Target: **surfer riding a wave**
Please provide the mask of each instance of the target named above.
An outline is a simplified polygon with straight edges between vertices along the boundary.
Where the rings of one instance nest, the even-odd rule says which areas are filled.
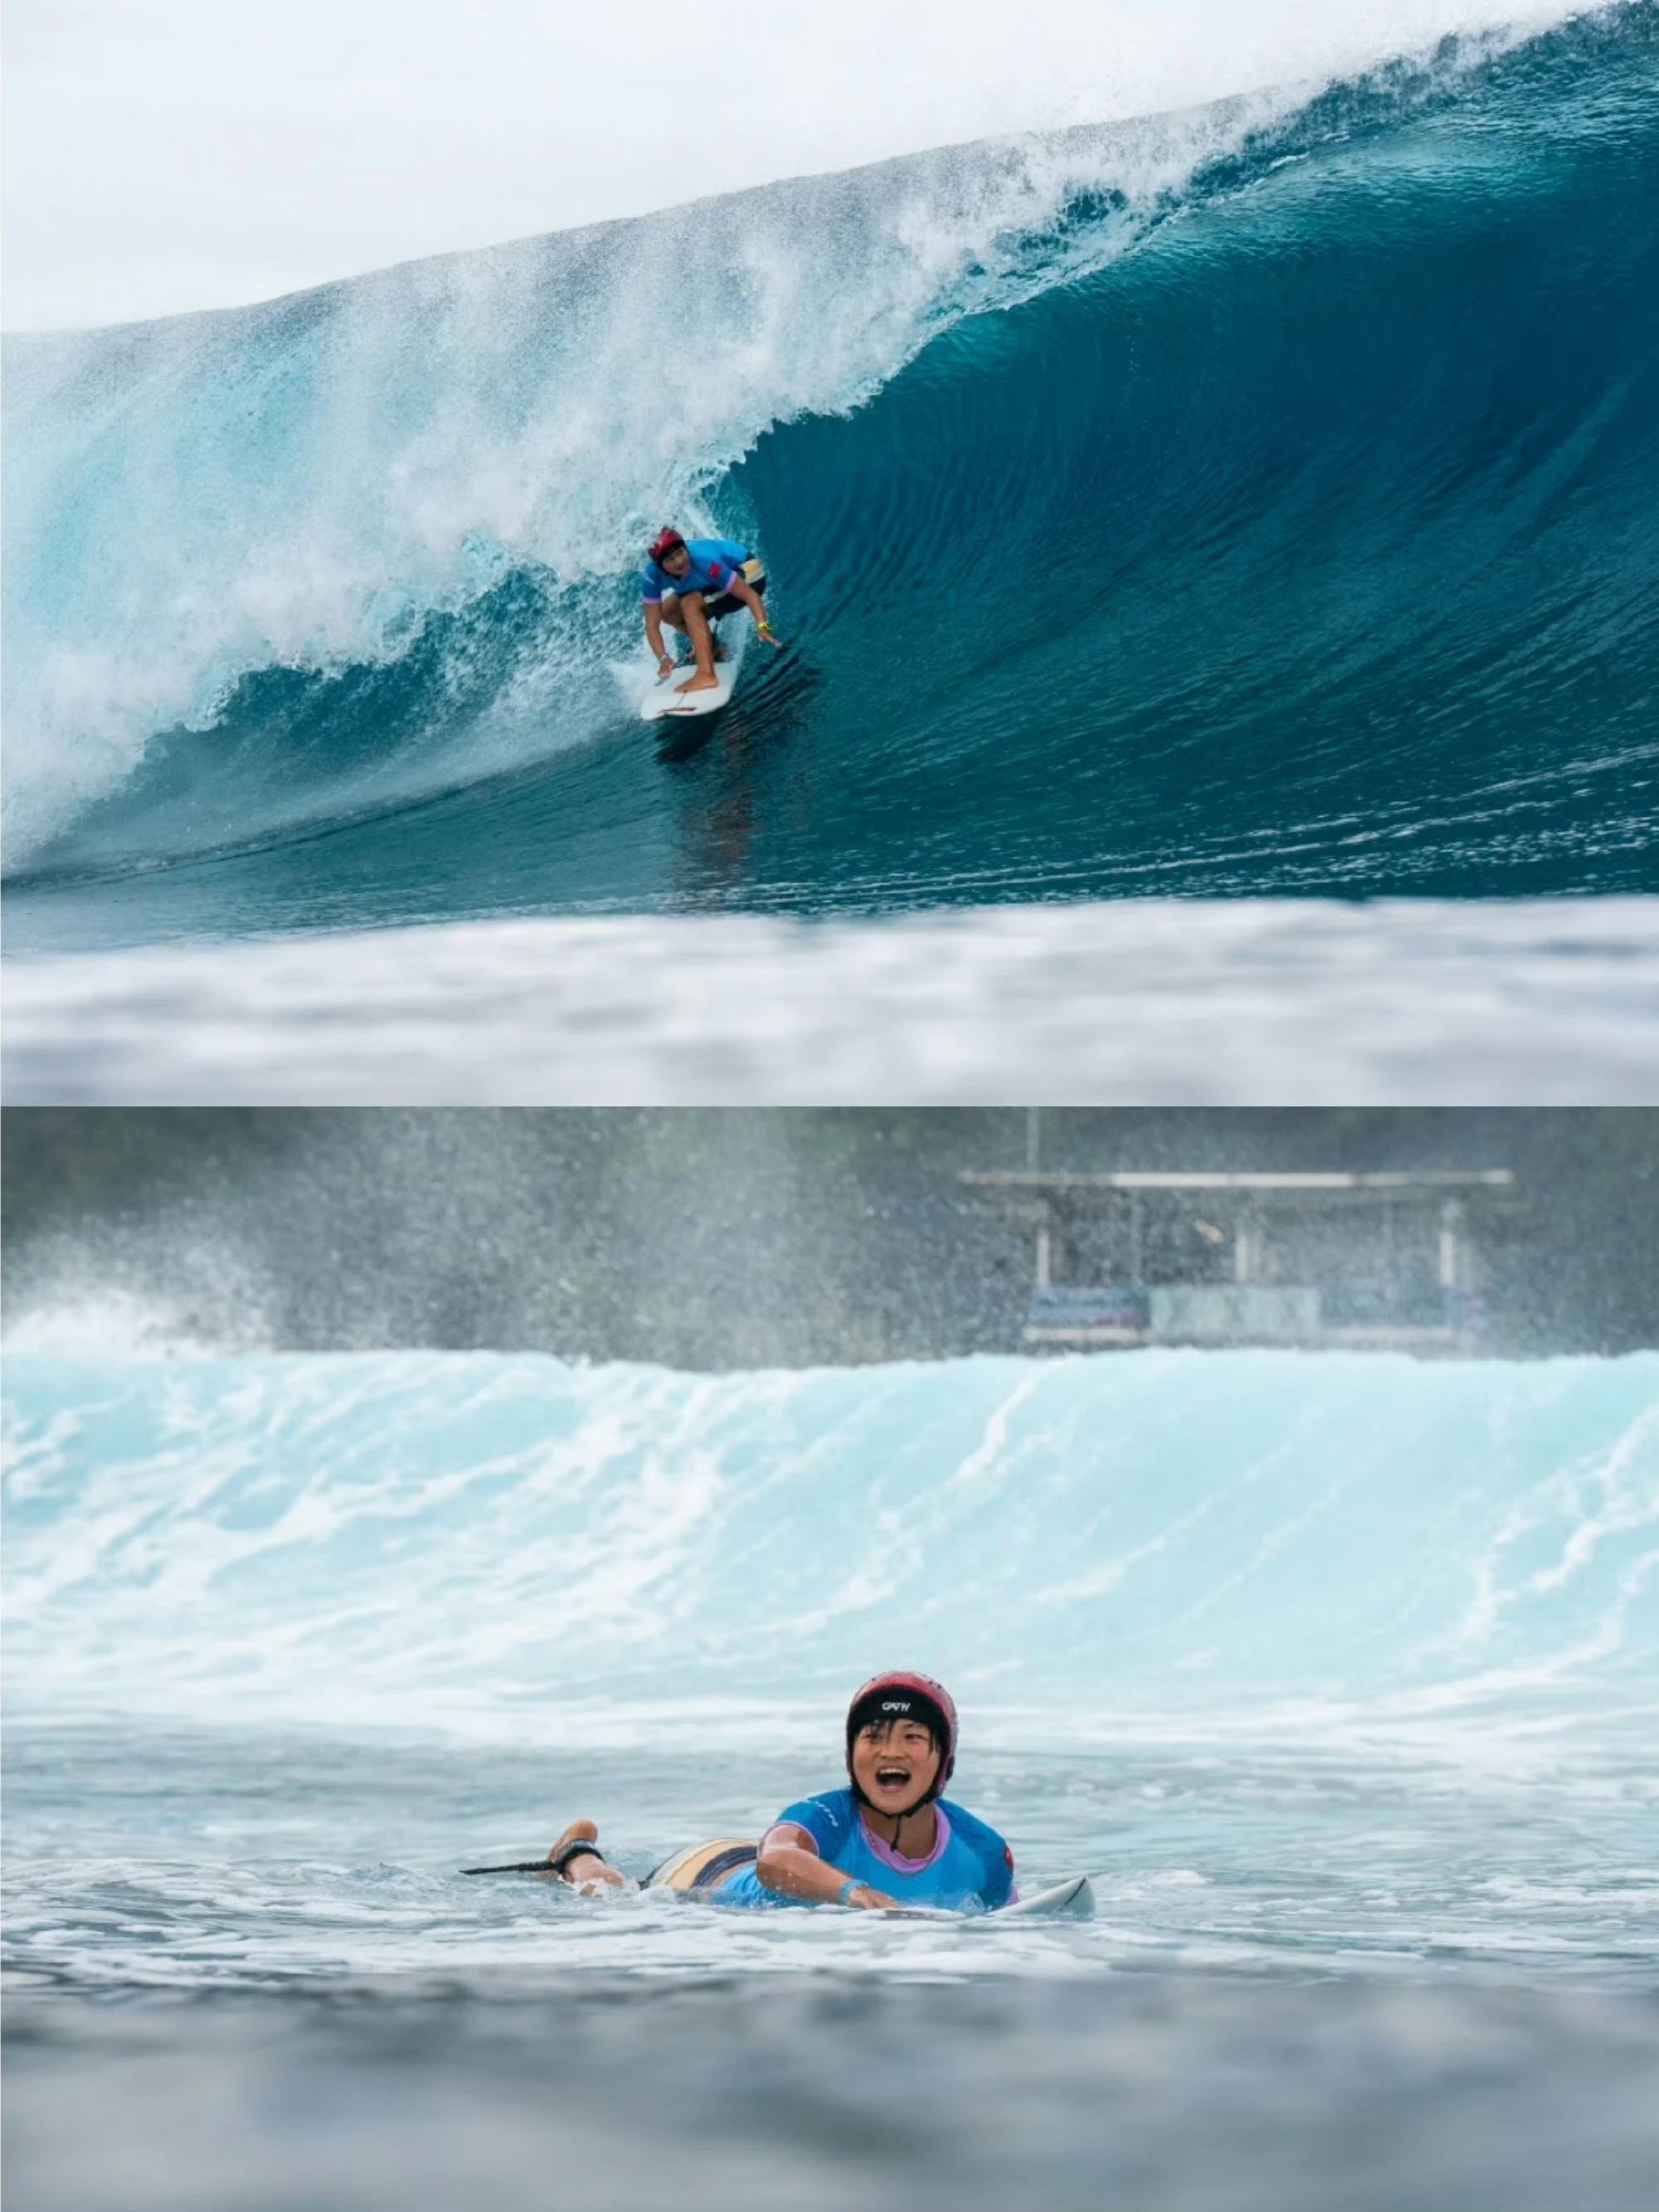
[[[790,1804],[757,1843],[720,1838],[690,1846],[657,1868],[641,1886],[700,1893],[718,1904],[743,1907],[828,1904],[876,1910],[915,1905],[962,1911],[994,1910],[1014,1900],[1012,1851],[995,1830],[940,1795],[954,1768],[957,1729],[955,1705],[942,1686],[925,1676],[902,1672],[878,1675],[857,1692],[846,1721],[846,1758],[850,1785]],[[603,1858],[594,1823],[583,1819],[568,1826],[548,1854],[548,1870],[588,1894],[605,1886],[629,1886],[627,1876]]]
[[[682,694],[708,690],[718,685],[714,666],[720,650],[710,623],[744,605],[754,617],[758,634],[773,647],[781,647],[767,618],[763,601],[768,580],[760,562],[741,544],[720,538],[685,539],[670,526],[660,532],[650,548],[641,581],[646,637],[659,662],[659,678],[670,677],[677,665],[675,656],[665,651],[662,628],[665,622],[690,639],[696,661],[696,672],[677,689]]]

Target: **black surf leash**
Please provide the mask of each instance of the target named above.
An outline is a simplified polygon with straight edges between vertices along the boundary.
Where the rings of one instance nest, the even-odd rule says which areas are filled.
[[[576,1837],[562,1844],[540,1860],[465,1869],[462,1873],[468,1875],[507,1873],[537,1873],[562,1875],[573,1860],[581,1856],[592,1856],[605,1864],[609,1864],[596,1841],[591,1838]]]

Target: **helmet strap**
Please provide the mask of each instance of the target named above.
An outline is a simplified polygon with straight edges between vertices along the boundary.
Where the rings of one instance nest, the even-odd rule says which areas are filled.
[[[939,1770],[929,1786],[913,1805],[896,1814],[888,1813],[876,1807],[865,1793],[859,1781],[849,1747],[847,1764],[848,1777],[854,1799],[868,1814],[878,1820],[894,1819],[896,1825],[890,1847],[897,1850],[899,1832],[904,1821],[918,1814],[937,1800],[942,1793],[946,1777],[945,1771],[945,1749],[944,1744],[936,1744]]]

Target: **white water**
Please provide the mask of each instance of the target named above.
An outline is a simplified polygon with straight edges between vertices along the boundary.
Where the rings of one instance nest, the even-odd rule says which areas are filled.
[[[907,920],[807,922],[763,916],[647,916],[475,922],[12,960],[7,971],[5,1080],[13,1103],[1659,1103],[1659,899],[1522,902],[1154,901],[968,909]]]
[[[490,1354],[264,1355],[175,1360],[12,1357],[5,1407],[8,1672],[14,1711],[391,1723],[598,1747],[703,1735],[801,1744],[830,1727],[836,1696],[902,1650],[973,1703],[977,1741],[1018,1747],[1223,1733],[1373,1741],[1426,1724],[1459,1736],[1466,1759],[1559,1758],[1659,1711],[1659,1357],[1433,1365],[1395,1356],[1243,1352],[1039,1361],[1004,1358],[714,1376]],[[768,1693],[758,1716],[749,1680],[763,1652]]]

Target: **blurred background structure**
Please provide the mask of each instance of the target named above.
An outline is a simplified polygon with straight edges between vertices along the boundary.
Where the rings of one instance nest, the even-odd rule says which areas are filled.
[[[129,1110],[14,1109],[3,1126],[8,1331],[13,1343],[49,1344],[64,1316],[76,1342],[100,1316],[109,1336],[252,1347],[488,1346],[709,1369],[848,1363],[1139,1341],[1372,1345],[1507,1356],[1620,1352],[1659,1344],[1659,1115],[1647,1109],[1331,1109]]]
[[[1475,1355],[1486,1344],[1488,1252],[1516,1218],[1512,1173],[1505,1168],[1469,1170],[1054,1171],[1034,1166],[1017,1170],[964,1170],[962,1179],[1033,1231],[1033,1284],[1022,1341],[1028,1349],[1130,1349],[1149,1345],[1291,1346],[1328,1349],[1393,1349],[1433,1355]],[[1041,1109],[1032,1109],[1032,1152],[1038,1151]]]

